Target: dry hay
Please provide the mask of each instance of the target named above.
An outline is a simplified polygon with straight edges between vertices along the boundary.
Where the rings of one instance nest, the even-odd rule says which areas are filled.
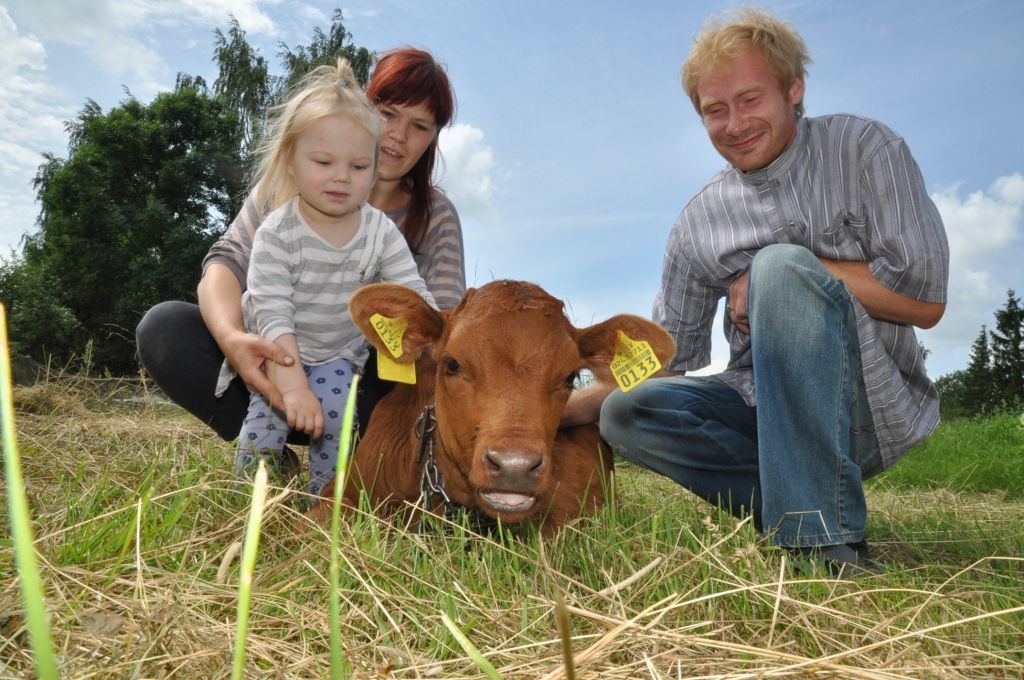
[[[616,680],[630,678],[1018,678],[1024,676],[1024,595],[1011,583],[996,591],[1009,560],[1024,572],[1021,558],[1000,558],[936,570],[901,560],[885,575],[838,581],[792,576],[783,557],[751,540],[748,525],[724,520],[672,485],[647,474],[623,477],[624,521],[645,523],[628,512],[654,496],[699,518],[686,540],[669,542],[629,525],[608,532],[589,520],[576,522],[551,543],[508,542],[462,534],[463,541],[420,535],[364,518],[342,524],[342,637],[357,678],[482,678],[482,674],[448,636],[440,621],[448,613],[507,680],[568,678],[554,615],[558,590],[565,591],[577,678]],[[197,475],[193,467],[218,446],[192,419],[151,406],[108,401],[98,409],[90,396],[65,387],[49,395],[30,387],[17,393],[19,437],[32,449],[26,459],[32,501],[67,498],[69,463],[53,463],[53,453],[73,449],[81,484],[112,474],[131,491],[154,455],[174,459],[169,482],[152,496],[146,510],[131,496],[81,520],[54,506],[37,511],[37,528],[55,642],[66,678],[211,678],[229,675],[234,638],[237,568],[226,555],[241,536],[245,520],[245,492],[227,477],[227,466]],[[324,527],[309,527],[296,537],[291,530],[303,520],[287,491],[268,507],[256,578],[246,678],[321,678],[327,675],[327,536]],[[1017,523],[1024,508],[992,498],[880,492],[869,498],[873,508],[893,526],[953,503],[994,530]],[[125,548],[94,562],[55,559],[74,535],[86,540],[109,525],[131,529],[139,512],[149,519],[171,512],[176,503],[186,503],[189,512],[156,538],[125,533]],[[0,593],[0,677],[24,677],[29,667],[15,578],[5,578]],[[903,555],[906,539],[892,535],[880,545],[883,558]],[[0,564],[10,564],[8,548],[0,548]]]

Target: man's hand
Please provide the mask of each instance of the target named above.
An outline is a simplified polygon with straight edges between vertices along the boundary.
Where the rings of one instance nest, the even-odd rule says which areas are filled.
[[[613,382],[606,382],[599,380],[573,392],[569,397],[559,425],[560,428],[571,427],[598,422],[604,400],[619,387]],[[647,379],[658,379],[666,377],[685,375],[685,371],[672,371],[664,369]]]
[[[750,334],[747,309],[747,298],[749,274],[749,270],[746,270],[731,282],[728,289],[725,311],[736,328],[748,335]]]
[[[228,361],[250,389],[260,392],[278,410],[284,410],[281,392],[277,389],[268,377],[268,373],[274,370],[276,364],[287,367],[293,366],[296,360],[278,345],[254,334],[242,331],[234,331],[221,340],[221,347]]]
[[[613,383],[607,383],[598,381],[577,390],[571,393],[561,418],[560,427],[571,427],[598,422],[601,408],[605,399],[617,386]]]
[[[288,424],[293,430],[305,432],[313,439],[319,438],[323,434],[324,422],[322,406],[314,393],[307,387],[301,387],[285,391],[283,395],[284,410]]]

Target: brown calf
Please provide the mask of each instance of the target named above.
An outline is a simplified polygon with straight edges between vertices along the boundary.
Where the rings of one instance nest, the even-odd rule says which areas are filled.
[[[676,350],[670,336],[656,324],[637,316],[621,315],[587,328],[575,329],[563,313],[563,304],[536,285],[515,281],[497,281],[467,292],[457,309],[435,312],[417,294],[404,287],[388,284],[367,285],[349,301],[352,317],[381,355],[391,355],[370,321],[373,314],[406,321],[398,363],[415,362],[416,385],[399,384],[377,404],[353,459],[344,499],[351,506],[365,490],[373,507],[390,512],[423,498],[437,512],[445,493],[452,503],[513,525],[527,520],[539,523],[547,536],[573,517],[592,512],[604,503],[606,486],[612,471],[612,456],[594,424],[559,430],[561,414],[580,370],[588,367],[600,377],[607,377],[620,330],[632,339],[648,341],[662,363]],[[322,521],[329,517],[334,484],[328,484],[310,515]],[[417,423],[425,421],[429,430],[431,405],[435,423],[432,447],[417,435]],[[434,478],[424,479],[424,467],[441,478],[437,486],[444,494],[423,494]]]

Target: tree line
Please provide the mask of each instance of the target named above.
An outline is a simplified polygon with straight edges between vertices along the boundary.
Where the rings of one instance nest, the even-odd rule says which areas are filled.
[[[1017,411],[1024,407],[1024,309],[1012,288],[1007,295],[1007,302],[995,314],[995,331],[983,326],[973,344],[967,368],[940,377],[934,382],[941,398],[942,416],[946,418],[989,415],[1002,411]]]
[[[67,370],[96,369],[118,376],[137,373],[133,330],[145,311],[160,300],[194,300],[203,256],[240,208],[247,193],[252,154],[264,130],[267,111],[312,67],[346,57],[364,86],[376,55],[354,44],[344,25],[341,10],[334,10],[329,30],[314,29],[309,43],[292,48],[282,42],[277,53],[283,74],[271,74],[266,59],[251,44],[233,16],[226,30],[215,29],[213,57],[219,72],[211,88],[202,77],[179,73],[173,91],[160,93],[147,105],[130,94],[107,113],[93,100],[87,100],[78,116],[65,124],[69,139],[66,159],[46,152],[33,182],[41,209],[34,232],[23,238],[17,251],[0,260],[0,299],[7,311],[11,351]]]

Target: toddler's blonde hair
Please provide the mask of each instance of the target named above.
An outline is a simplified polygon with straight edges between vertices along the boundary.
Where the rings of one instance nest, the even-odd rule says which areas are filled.
[[[324,118],[332,116],[342,116],[362,126],[375,140],[373,160],[375,169],[380,149],[382,123],[379,114],[363,93],[347,60],[339,59],[336,67],[324,65],[314,68],[301,79],[286,102],[272,109],[268,133],[257,150],[257,168],[254,184],[258,201],[273,210],[288,202],[299,192],[288,170],[288,165],[298,136],[311,125]]]

